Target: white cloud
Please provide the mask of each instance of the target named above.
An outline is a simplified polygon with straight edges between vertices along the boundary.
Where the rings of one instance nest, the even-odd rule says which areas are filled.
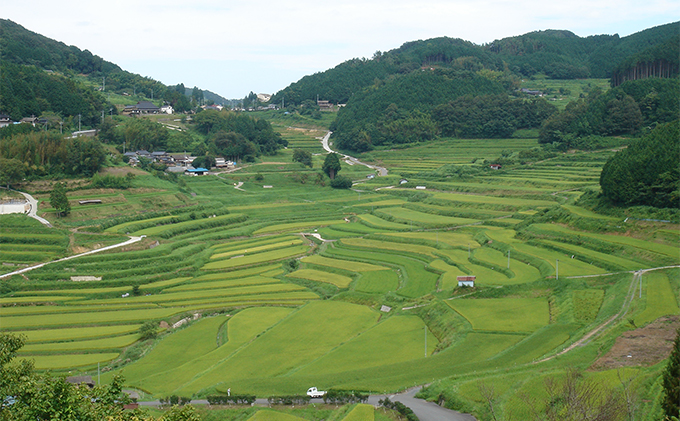
[[[408,41],[443,36],[465,39],[479,44],[536,30],[567,29],[581,36],[618,33],[623,36],[657,25],[678,20],[677,3],[669,0],[634,1],[630,0],[576,0],[553,2],[538,0],[420,0],[348,0],[340,2],[323,2],[308,0],[289,2],[266,0],[255,2],[228,0],[148,0],[143,2],[63,0],[59,2],[40,0],[24,0],[3,5],[3,15],[33,31],[92,52],[129,70],[170,83],[184,82],[231,97],[241,97],[260,86],[270,92],[281,89],[306,74],[324,70],[354,57],[369,57],[377,50],[388,51]],[[213,76],[211,67],[229,75],[229,83],[219,73]],[[206,69],[205,63],[219,63]]]

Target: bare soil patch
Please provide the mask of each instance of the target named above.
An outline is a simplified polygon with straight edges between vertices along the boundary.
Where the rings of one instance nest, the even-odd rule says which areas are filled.
[[[100,174],[107,175],[120,176],[124,176],[130,173],[136,175],[144,175],[149,174],[144,171],[140,169],[132,167],[126,166],[124,167],[109,167],[103,168],[100,172]]]
[[[625,367],[652,366],[667,358],[671,351],[677,330],[680,326],[680,316],[665,316],[644,327],[623,333],[617,340],[609,352],[597,360],[589,369],[596,370],[604,370]]]

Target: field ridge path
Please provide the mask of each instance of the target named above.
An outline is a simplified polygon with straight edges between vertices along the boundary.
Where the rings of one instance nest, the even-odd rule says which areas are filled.
[[[49,264],[70,260],[79,257],[113,249],[126,246],[140,241],[147,236],[142,236],[136,237],[130,236],[130,239],[124,242],[81,253],[74,255],[69,256],[59,259],[47,262],[42,263],[24,268],[19,270],[4,274],[0,275],[0,279],[12,276],[21,274],[32,270],[40,268]]]
[[[680,265],[673,265],[639,270],[633,272],[633,277],[627,294],[620,311],[616,314],[589,332],[580,339],[576,341],[556,354],[532,363],[535,364],[548,361],[566,353],[587,342],[591,338],[595,336],[616,320],[621,318],[626,315],[634,297],[635,292],[637,288],[637,284],[643,274],[650,271],[676,268],[680,268]]]

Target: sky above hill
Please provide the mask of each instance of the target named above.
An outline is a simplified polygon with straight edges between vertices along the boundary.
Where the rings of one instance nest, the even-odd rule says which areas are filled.
[[[275,93],[306,75],[326,70],[352,58],[372,57],[374,52],[394,49],[409,41],[445,36],[459,38],[480,44],[537,30],[564,29],[581,36],[618,33],[622,37],[655,26],[680,20],[680,11],[676,0],[575,0],[563,1],[525,0],[367,0],[315,1],[153,0],[140,1],[26,0],[4,3],[0,15],[32,31],[91,52],[128,70],[170,84],[184,83],[188,87],[198,86],[229,98],[243,98],[251,91],[258,93]]]

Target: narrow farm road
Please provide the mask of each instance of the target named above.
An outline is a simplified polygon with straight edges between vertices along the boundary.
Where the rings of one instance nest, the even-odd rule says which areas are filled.
[[[370,395],[367,403],[372,405],[378,407],[379,401],[387,397],[394,402],[401,402],[413,411],[420,421],[477,421],[471,414],[465,414],[444,408],[434,403],[413,397],[420,391],[421,387],[416,387],[399,394],[387,395]],[[160,407],[160,400],[140,402],[138,403],[142,406]],[[255,400],[254,405],[265,407],[269,406],[268,400],[260,398]],[[208,405],[207,400],[193,400],[191,403],[195,405]],[[322,404],[324,399],[311,399],[309,404]]]
[[[109,246],[104,247],[86,252],[78,254],[65,257],[61,259],[51,261],[27,267],[19,270],[4,274],[0,275],[0,279],[20,274],[45,266],[53,263],[65,261],[73,259],[79,257],[113,249],[121,247],[141,241],[145,236],[139,237],[130,237],[130,239],[124,242]]]
[[[414,397],[421,389],[421,387],[416,387],[399,394],[389,395],[371,395],[367,403],[377,406],[378,401],[387,397],[392,401],[400,402],[411,409],[420,421],[473,421],[477,420],[470,414],[465,414],[441,407],[435,403],[416,398]]]
[[[343,157],[350,165],[362,165],[374,170],[378,171],[379,176],[387,176],[388,172],[387,168],[365,163],[358,160],[357,158],[334,151],[330,148],[329,144],[329,140],[332,133],[331,131],[328,131],[326,135],[321,139],[324,150],[330,153],[337,153]]]

